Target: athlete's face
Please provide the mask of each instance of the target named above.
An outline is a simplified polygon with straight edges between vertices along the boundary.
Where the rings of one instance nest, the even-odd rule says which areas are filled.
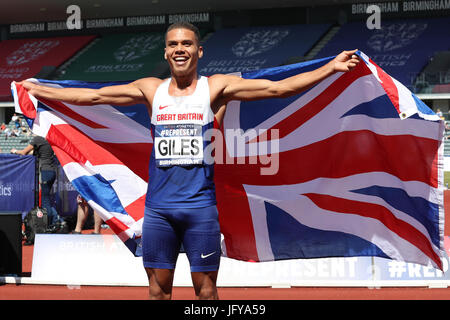
[[[198,59],[202,57],[203,53],[203,48],[199,44],[194,32],[188,29],[181,28],[179,29],[174,29],[169,31],[166,36],[166,44],[164,57],[168,62],[172,72],[176,76],[186,76],[192,73],[196,75]]]

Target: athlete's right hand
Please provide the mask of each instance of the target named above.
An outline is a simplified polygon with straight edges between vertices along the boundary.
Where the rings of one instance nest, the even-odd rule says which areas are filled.
[[[16,84],[20,85],[30,94],[36,97],[38,97],[43,91],[46,87],[32,82],[31,81],[23,80],[24,81],[16,82]]]
[[[37,85],[29,81],[25,80],[22,81],[18,82],[14,82],[19,85],[20,85],[28,91],[35,87]]]

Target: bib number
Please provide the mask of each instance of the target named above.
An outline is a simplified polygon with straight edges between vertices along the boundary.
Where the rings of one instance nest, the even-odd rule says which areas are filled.
[[[154,143],[156,165],[159,167],[164,167],[177,165],[182,166],[197,165],[203,163],[203,148],[202,125],[187,124],[172,124],[170,125],[161,125],[156,127]]]

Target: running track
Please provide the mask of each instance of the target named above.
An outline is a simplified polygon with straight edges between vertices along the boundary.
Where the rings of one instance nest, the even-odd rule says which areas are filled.
[[[254,287],[240,288],[218,287],[220,300],[345,300],[450,300],[450,288],[398,287],[369,288],[335,287],[304,287],[278,288]],[[101,286],[67,286],[57,285],[5,284],[0,286],[0,300],[148,300],[147,287],[123,287]],[[23,276],[30,276],[32,263],[33,246],[23,246]],[[190,300],[195,299],[193,289],[188,287],[174,287],[173,294],[173,300]],[[450,235],[450,191],[445,191],[445,208],[446,216],[445,235]]]

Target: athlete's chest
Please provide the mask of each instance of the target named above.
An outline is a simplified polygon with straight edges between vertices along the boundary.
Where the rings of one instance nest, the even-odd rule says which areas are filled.
[[[168,83],[163,83],[158,89],[155,95],[151,122],[154,140],[155,160],[158,167],[172,166],[175,165],[184,166],[203,164],[203,151],[204,143],[203,132],[212,126],[214,119],[214,115],[210,107],[209,89],[206,78],[202,78],[197,84],[196,90],[190,95],[186,96],[174,96],[169,94]]]
[[[199,124],[201,125],[209,122],[212,111],[210,107],[210,93],[207,78],[202,77],[197,82],[196,88],[190,95],[180,96],[171,95],[170,84],[170,79],[160,85],[157,90],[153,101],[152,124],[156,125],[167,124],[192,123]]]

